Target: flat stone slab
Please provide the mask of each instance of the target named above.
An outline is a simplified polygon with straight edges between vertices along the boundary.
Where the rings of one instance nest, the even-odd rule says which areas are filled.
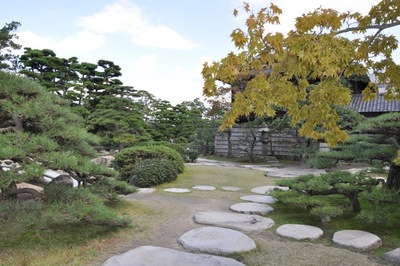
[[[202,185],[199,185],[191,187],[196,190],[208,191],[212,191],[217,189],[213,186]]]
[[[215,227],[203,227],[194,229],[182,235],[177,241],[187,250],[191,252],[214,254],[215,255],[224,255],[239,252],[249,251],[256,248],[255,242],[250,238],[241,232],[230,229]]]
[[[400,265],[400,248],[398,248],[396,249],[391,251],[384,254],[383,257],[385,260],[395,264],[396,265]]]
[[[286,224],[277,228],[276,233],[281,236],[290,238],[298,240],[315,240],[319,238],[323,235],[323,231],[319,228],[314,226],[298,224]]]
[[[242,189],[243,188],[232,186],[224,186],[226,187],[222,187],[222,190],[231,191],[237,192],[235,191],[241,191]]]
[[[247,196],[243,196],[239,198],[246,201],[249,201],[257,203],[273,204],[274,203],[277,201],[276,199],[270,196],[256,195],[245,195]]]
[[[166,192],[177,193],[186,193],[190,192],[190,190],[185,188],[168,188],[163,190]]]
[[[378,248],[382,245],[381,239],[377,236],[371,233],[365,231],[357,230],[342,230],[334,233],[333,238],[333,242],[338,245],[345,247],[352,250],[361,251],[366,251]]]
[[[156,191],[156,189],[154,188],[138,188],[138,192],[136,193],[141,194],[150,194]]]
[[[289,188],[288,187],[278,186],[259,186],[261,187],[256,187],[252,189],[251,190],[252,193],[259,194],[264,194],[262,195],[268,194],[275,189],[279,189],[285,191],[289,190]]]
[[[111,257],[102,266],[130,266],[134,265],[149,266],[189,266],[187,265],[200,266],[208,265],[213,266],[243,266],[245,265],[233,259],[205,254],[196,254],[178,251],[172,249],[150,246],[142,246],[119,255]]]
[[[274,209],[270,206],[266,204],[256,203],[237,203],[239,204],[235,204],[230,207],[230,210],[241,213],[248,214],[253,214],[264,215],[273,211]]]
[[[197,212],[194,216],[194,220],[196,223],[203,224],[220,227],[228,228],[236,230],[249,231],[253,231],[269,229],[275,225],[274,221],[272,219],[263,217],[258,215],[243,214],[237,213],[228,212],[210,211],[205,212]]]

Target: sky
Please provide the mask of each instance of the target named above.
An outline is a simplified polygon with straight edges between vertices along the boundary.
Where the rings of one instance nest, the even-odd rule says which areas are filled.
[[[229,35],[237,27],[243,28],[245,16],[233,17],[233,10],[243,7],[243,0],[67,0],[41,0],[37,1],[27,0],[14,0],[3,3],[0,12],[0,27],[14,20],[22,23],[17,32],[19,44],[34,49],[52,49],[58,57],[67,58],[76,56],[79,62],[97,63],[100,59],[112,61],[121,67],[122,71],[121,81],[128,86],[132,86],[137,90],[146,90],[158,98],[176,104],[198,98],[203,99],[202,92],[203,83],[201,72],[204,62],[218,61],[234,49]],[[339,11],[358,11],[365,14],[379,0],[276,0],[272,2],[283,10],[280,27],[273,29],[284,33],[293,28],[296,17],[320,7],[333,8]],[[252,9],[257,12],[261,7],[269,6],[270,1],[258,0],[248,0]]]

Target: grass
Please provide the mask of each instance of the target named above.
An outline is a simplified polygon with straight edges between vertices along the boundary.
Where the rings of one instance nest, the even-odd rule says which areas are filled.
[[[35,266],[52,265],[98,265],[109,257],[109,253],[117,250],[126,251],[126,246],[134,239],[147,239],[160,222],[168,215],[159,210],[152,209],[142,204],[123,201],[113,206],[113,209],[120,215],[128,216],[132,221],[132,227],[125,229],[114,230],[111,228],[104,228],[97,226],[87,226],[65,225],[57,227],[48,227],[39,229],[35,226],[31,225],[26,228],[22,228],[20,223],[2,225],[2,228],[8,228],[0,233],[0,265],[18,266],[23,265]]]
[[[132,227],[116,230],[110,229],[106,230],[95,226],[86,226],[78,227],[70,225],[52,228],[43,228],[39,230],[34,226],[23,228],[17,223],[0,226],[6,230],[0,232],[0,265],[99,265],[113,255],[121,253],[130,249],[133,243],[137,243],[151,238],[157,228],[173,217],[175,213],[160,207],[150,206],[144,203],[123,201],[111,207],[120,215],[124,215],[132,220]],[[318,218],[310,215],[307,210],[285,205],[281,203],[274,203],[275,211],[267,216],[273,219],[277,225],[271,229],[250,236],[257,242],[257,249],[253,251],[232,255],[237,259],[250,266],[263,265],[376,265],[364,255],[338,248],[332,248],[331,238],[334,232],[343,229],[361,229],[377,234],[383,241],[383,246],[375,251],[365,253],[370,257],[377,258],[385,252],[400,246],[400,219],[392,227],[364,225],[352,219],[352,213],[347,213],[341,218],[335,218],[329,223],[321,223]],[[193,189],[191,193],[175,195],[179,197],[214,198],[240,201],[240,196],[248,195],[253,187],[275,184],[276,178],[266,177],[262,171],[231,167],[188,165],[183,173],[173,182],[158,186],[156,194],[167,194],[162,189],[173,187],[190,188],[196,185],[211,185],[216,187],[217,191],[197,191]],[[275,228],[286,223],[298,223],[318,226],[324,230],[324,236],[319,240],[314,242],[302,241],[293,241],[281,238],[275,235]],[[238,192],[231,192],[222,190],[222,186],[238,186],[244,190]]]

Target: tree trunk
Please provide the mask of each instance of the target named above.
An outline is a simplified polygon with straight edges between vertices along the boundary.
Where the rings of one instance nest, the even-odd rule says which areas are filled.
[[[390,167],[388,175],[386,184],[386,188],[394,190],[399,190],[400,188],[400,165],[391,164]]]
[[[353,191],[346,195],[349,199],[352,205],[352,208],[353,212],[358,213],[362,212],[361,211],[361,207],[360,203],[358,199],[358,192],[355,192]]]

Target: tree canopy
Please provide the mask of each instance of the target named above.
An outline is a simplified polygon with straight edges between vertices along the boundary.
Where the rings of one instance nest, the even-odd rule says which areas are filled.
[[[300,135],[324,140],[333,146],[348,139],[347,133],[338,126],[339,116],[336,110],[337,106],[348,106],[351,98],[351,91],[342,82],[343,78],[349,78],[354,75],[364,75],[371,71],[383,82],[387,83],[386,99],[400,99],[400,66],[392,59],[392,53],[398,46],[398,41],[393,35],[387,34],[386,30],[400,25],[400,13],[399,2],[395,0],[384,0],[371,8],[368,14],[364,15],[357,12],[347,12],[341,13],[332,9],[319,8],[297,18],[293,29],[286,34],[270,32],[268,26],[278,24],[282,10],[274,4],[255,13],[251,9],[249,3],[244,3],[243,11],[248,15],[245,29],[234,29],[231,37],[237,49],[237,53],[232,52],[217,62],[204,64],[202,72],[204,83],[203,93],[210,98],[224,94],[231,93],[235,96],[230,110],[225,114],[222,129],[232,126],[238,117],[243,115],[247,116],[253,113],[257,116],[274,116],[277,108],[283,108],[291,116],[292,125],[301,124]],[[365,100],[373,98],[378,89],[371,81],[363,92]],[[218,86],[219,82],[231,85],[231,90]],[[234,17],[240,12],[234,9]],[[314,85],[310,87],[311,80]]]

